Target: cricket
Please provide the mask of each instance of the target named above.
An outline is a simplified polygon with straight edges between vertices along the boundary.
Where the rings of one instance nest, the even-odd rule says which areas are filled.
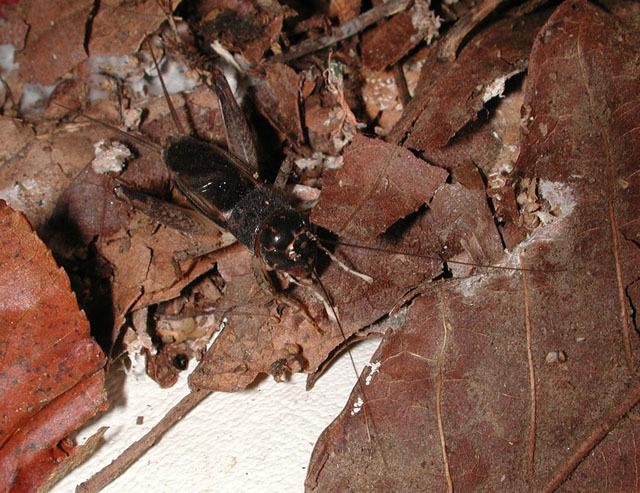
[[[191,448],[191,437],[176,447],[172,426],[188,421],[197,408],[233,393],[257,400],[267,383],[282,390],[273,414],[245,419],[282,430],[281,443],[295,450],[306,430],[284,427],[297,398],[288,385],[305,373],[308,394],[326,384],[336,366],[347,363],[353,388],[343,409],[315,440],[308,464],[295,472],[305,491],[554,491],[562,485],[575,490],[631,490],[634,479],[616,465],[629,463],[636,433],[633,410],[640,400],[638,305],[637,122],[632,116],[640,79],[627,57],[640,48],[629,24],[635,15],[623,0],[611,0],[605,8],[587,1],[451,3],[391,0],[368,6],[327,5],[324,14],[312,15],[299,2],[250,2],[211,7],[199,2],[156,3],[162,22],[146,28],[126,69],[138,79],[135,98],[128,82],[98,67],[112,82],[89,90],[82,81],[103,59],[69,74],[50,96],[46,111],[51,135],[101,135],[94,160],[75,177],[60,199],[46,241],[72,276],[72,286],[108,357],[108,366],[132,377],[132,362],[144,361],[145,374],[162,388],[188,383],[189,393],[107,465],[78,487],[79,492],[98,491],[142,461],[150,447],[179,455]],[[210,462],[212,489],[224,489],[238,458],[225,465],[206,449],[197,451]],[[362,371],[353,355],[366,339],[380,342]],[[246,439],[256,457],[273,453],[257,432]],[[190,87],[171,90],[174,71],[188,71]],[[273,490],[287,465],[254,488]],[[89,55],[91,33],[103,33],[99,23],[85,34],[85,52]],[[211,430],[224,444],[236,429]],[[109,86],[107,100],[88,100]],[[204,468],[194,461],[193,478],[201,476]]]

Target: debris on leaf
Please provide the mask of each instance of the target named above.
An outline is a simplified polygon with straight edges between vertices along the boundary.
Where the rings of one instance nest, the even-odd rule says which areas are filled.
[[[123,171],[126,160],[132,157],[131,151],[124,145],[118,142],[113,142],[108,146],[104,139],[95,144],[96,157],[91,163],[93,171],[99,174],[105,174],[110,172],[119,173]]]

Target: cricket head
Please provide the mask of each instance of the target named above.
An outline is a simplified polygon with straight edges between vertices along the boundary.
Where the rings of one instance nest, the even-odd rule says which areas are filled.
[[[264,222],[256,238],[256,252],[270,268],[284,271],[296,277],[308,276],[311,272],[315,262],[317,250],[316,238],[312,231],[309,223],[300,213],[293,209],[287,209],[278,211],[270,215]]]

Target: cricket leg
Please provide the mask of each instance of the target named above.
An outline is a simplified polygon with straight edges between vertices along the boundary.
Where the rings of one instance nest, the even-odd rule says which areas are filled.
[[[313,324],[316,329],[320,334],[324,333],[310,314],[305,306],[301,302],[282,291],[279,288],[275,283],[266,267],[264,262],[260,259],[256,257],[253,263],[253,269],[256,280],[260,288],[274,297],[277,302],[291,307],[297,312],[301,313],[307,320]]]
[[[222,230],[214,223],[203,215],[194,210],[182,207],[129,187],[120,183],[114,190],[117,197],[128,204],[133,208],[140,211],[165,226],[191,236],[219,234],[215,241],[197,245],[191,248],[175,253],[172,261],[177,280],[183,277],[180,262],[205,255],[211,252],[233,244],[237,240],[229,233]]]

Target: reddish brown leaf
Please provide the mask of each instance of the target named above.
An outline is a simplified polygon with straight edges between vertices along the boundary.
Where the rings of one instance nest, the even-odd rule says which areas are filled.
[[[0,183],[1,197],[10,202],[13,207],[25,213],[36,230],[41,231],[46,221],[50,216],[60,195],[71,180],[86,164],[93,152],[87,134],[81,131],[71,134],[47,134],[38,132],[16,120],[4,117],[0,122],[0,132],[2,136],[0,147]]]
[[[0,422],[0,483],[14,491],[31,491],[57,467],[61,454],[56,444],[98,411],[106,408],[106,397],[103,391],[103,373],[104,357],[100,349],[89,335],[89,325],[84,315],[79,309],[65,272],[57,266],[50,253],[31,229],[24,216],[11,210],[4,202],[0,200],[0,315],[2,364],[0,370],[0,406],[2,410]]]
[[[382,70],[391,65],[395,64],[420,42],[425,38],[429,42],[438,32],[440,21],[433,11],[429,9],[429,2],[417,1],[411,8],[400,13],[388,20],[382,21],[379,25],[364,33],[361,46],[362,56],[364,65],[373,70]]]
[[[106,410],[108,405],[104,391],[104,372],[99,372],[85,379],[52,401],[41,411],[16,431],[0,450],[0,481],[13,492],[23,492],[34,491],[52,476],[58,468],[65,467],[66,461],[73,461],[77,450],[72,444],[63,442],[64,438],[100,411]],[[82,453],[82,449],[78,448],[78,453]]]
[[[635,453],[640,445],[638,437],[637,415],[625,420],[607,435],[594,452],[588,455],[580,466],[563,487],[563,491],[577,493],[587,491],[637,491],[638,477],[637,473],[638,459]]]
[[[331,0],[328,7],[328,13],[330,17],[338,17],[341,24],[355,17],[360,13],[362,0]]]
[[[16,119],[3,116],[0,119],[0,142],[2,142],[2,146],[0,149],[0,159],[4,161],[22,149],[33,137],[33,130],[28,126]]]
[[[429,218],[433,229],[444,246],[447,250],[446,258],[485,265],[499,257],[502,252],[502,244],[491,212],[487,204],[485,195],[482,190],[470,190],[459,183],[441,187],[436,193],[431,201]],[[451,269],[455,269],[459,266],[453,265]]]
[[[343,237],[364,241],[370,240],[388,229],[391,224],[417,210],[420,206],[429,201],[433,194],[446,180],[447,174],[445,170],[431,166],[416,157],[409,151],[383,142],[358,135],[344,153],[344,166],[336,173],[335,183],[323,189],[320,202],[312,212],[311,221]]]
[[[518,156],[521,130],[521,119],[520,110],[523,99],[522,90],[518,89],[501,98],[492,113],[465,128],[453,138],[447,146],[425,151],[422,155],[427,161],[451,170],[454,180],[465,182],[461,172],[468,173],[468,170],[480,170],[487,181],[486,194],[490,199],[505,247],[510,250],[523,240],[528,232],[523,226],[516,201],[516,184],[508,183]]]
[[[74,239],[78,244],[87,244],[100,234],[107,235],[112,234],[125,224],[128,219],[127,208],[123,203],[117,200],[113,192],[114,184],[112,175],[95,173],[89,163],[76,177],[63,193],[54,210],[53,219],[58,229],[65,235]]]
[[[126,55],[136,52],[146,35],[152,32],[166,19],[166,15],[163,11],[161,2],[146,2],[124,3],[119,0],[100,1],[98,11],[91,25],[91,36],[89,46],[89,54],[93,56],[105,55],[110,56],[119,56]],[[171,3],[174,10],[182,2],[176,1]],[[127,25],[127,29],[122,28]]]
[[[49,85],[86,58],[83,46],[85,24],[92,8],[93,2],[88,0],[62,4],[55,3],[44,0],[32,0],[19,3],[29,30],[26,46],[22,51],[16,54],[16,59],[20,65],[21,78],[27,82],[38,83]]]
[[[215,390],[235,391],[244,388],[261,373],[271,373],[273,364],[281,357],[282,350],[293,345],[298,346],[304,363],[303,368],[305,372],[314,372],[335,348],[344,342],[342,334],[334,322],[328,319],[324,307],[308,288],[296,288],[292,294],[308,311],[315,323],[311,323],[302,313],[284,305],[279,309],[275,300],[258,286],[251,268],[251,253],[239,247],[218,260],[218,268],[227,282],[225,295],[215,307],[225,315],[225,328],[190,378],[191,387]],[[393,256],[381,265],[379,248],[393,249],[397,247],[392,239],[382,239],[370,244],[372,250],[341,247],[334,253],[356,271],[373,276],[374,282],[370,284],[345,271],[335,263],[330,263],[322,273],[322,281],[336,305],[346,337],[348,337],[385,315],[407,291],[438,274],[441,265],[438,260]],[[423,245],[426,251],[437,251],[440,246],[427,220],[423,219],[407,228],[406,237],[415,244]]]
[[[637,66],[628,63],[640,47],[640,39],[616,17],[585,1],[567,1],[550,17],[533,47],[526,99],[531,110],[518,167],[523,174],[540,179],[539,194],[550,203],[557,216],[538,229],[519,257],[527,267],[551,272],[496,273],[448,282],[417,299],[406,314],[405,326],[386,339],[373,359],[381,363],[366,390],[366,405],[355,414],[352,409],[362,394],[357,388],[340,417],[324,432],[313,453],[306,488],[315,491],[380,489],[392,491],[453,489],[463,491],[496,489],[508,491],[542,490],[551,473],[624,400],[630,379],[637,379],[640,342],[626,293],[640,274],[637,214],[639,208],[636,154],[640,144],[634,110],[640,88]],[[628,417],[598,446],[596,454],[582,463],[566,485],[569,491],[588,489],[633,490],[638,480],[635,468],[617,464],[634,453],[637,423]],[[367,442],[365,418],[375,439]],[[548,357],[562,352],[563,358]]]
[[[88,50],[90,55],[105,55],[118,56],[132,53],[137,49],[145,35],[157,27],[166,17],[157,1],[123,5],[118,1],[101,2],[97,11],[93,12],[94,4],[90,1],[77,2],[60,4],[37,0],[20,2],[20,6],[29,29],[26,46],[17,56],[20,66],[20,74],[23,81],[50,85],[88,57],[84,47],[86,28],[90,29],[91,35]]]
[[[177,274],[173,259],[174,253],[184,251],[197,245],[219,242],[219,249],[229,244],[229,240],[222,237],[222,233],[192,238],[175,230],[162,226],[158,226],[157,222],[138,212],[129,224],[113,234],[106,234],[100,238],[97,246],[102,255],[114,266],[113,291],[114,312],[117,330],[121,327],[128,312],[174,298],[180,294],[181,290],[195,279],[211,269],[215,263],[215,254],[188,259],[179,264],[183,276]]]
[[[254,88],[256,92],[256,103],[262,114],[270,121],[272,125],[283,133],[291,142],[298,143],[303,141],[299,104],[299,96],[301,76],[288,66],[278,63],[265,65],[266,81]]]
[[[529,51],[535,35],[548,16],[548,10],[527,16],[502,19],[481,31],[463,48],[455,61],[451,63],[436,61],[437,44],[423,68],[422,77],[415,96],[407,106],[402,117],[390,133],[389,141],[400,142],[407,136],[405,145],[411,149],[424,150],[442,147],[467,123],[474,120],[478,112],[488,100],[500,94],[505,80],[525,70]]]
[[[20,15],[16,0],[15,2],[4,2],[4,4],[0,6],[0,44],[9,44],[17,49],[21,49],[24,47],[24,43],[28,29],[28,27],[20,17]]]

